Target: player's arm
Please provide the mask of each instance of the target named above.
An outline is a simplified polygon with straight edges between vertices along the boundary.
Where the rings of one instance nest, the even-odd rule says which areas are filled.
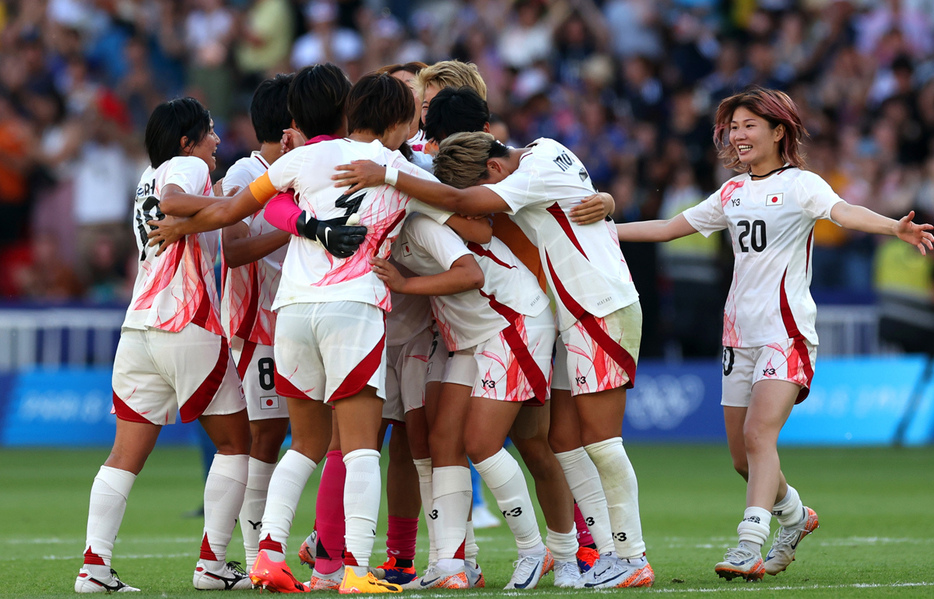
[[[395,181],[386,181],[387,168],[367,160],[363,160],[336,167],[338,173],[332,176],[338,187],[349,187],[347,193],[353,193],[358,190],[384,184],[389,184],[401,191],[430,205],[459,214],[470,215],[480,215],[509,211],[509,205],[497,194],[484,186],[476,186],[463,189],[459,189],[442,183],[421,178],[393,169],[397,176]]]
[[[180,217],[189,217],[219,200],[214,196],[195,195],[186,193],[180,186],[173,184],[169,184],[164,187],[161,201],[160,199],[159,208],[165,215]]]
[[[614,198],[609,194],[602,191],[590,196],[571,209],[569,215],[571,221],[579,225],[584,225],[591,224],[605,220],[612,213],[615,208],[615,203]]]
[[[893,235],[917,248],[924,256],[927,250],[934,250],[934,236],[931,232],[934,226],[930,224],[916,224],[911,221],[915,215],[914,211],[910,211],[907,215],[897,221],[879,214],[862,206],[854,205],[843,201],[835,203],[830,212],[832,219],[845,228],[873,234]]]
[[[480,289],[484,283],[484,276],[480,267],[472,255],[466,254],[457,259],[447,271],[434,275],[407,277],[401,274],[396,266],[383,258],[370,258],[371,269],[393,292],[415,295],[435,296],[455,294],[474,289]]]
[[[643,221],[616,224],[619,241],[638,242],[658,242],[669,241],[698,232],[681,213],[672,219]]]
[[[291,237],[289,233],[282,231],[275,231],[254,236],[250,235],[249,227],[246,223],[242,222],[224,228],[222,232],[224,259],[228,267],[234,268],[257,261],[277,250],[287,243]]]

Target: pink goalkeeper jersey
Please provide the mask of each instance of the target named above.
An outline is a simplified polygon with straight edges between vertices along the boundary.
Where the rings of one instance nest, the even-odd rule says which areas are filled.
[[[156,256],[157,247],[148,247],[147,233],[151,230],[146,221],[162,218],[159,203],[165,186],[172,184],[179,186],[185,194],[208,195],[212,192],[208,167],[199,157],[177,156],[155,168],[149,167],[143,173],[136,194],[134,213],[140,262],[132,297],[123,326],[134,329],[154,328],[179,333],[189,322],[219,335],[224,335],[218,312],[218,300],[213,266],[218,248],[218,232],[189,235],[169,246],[161,256]]]
[[[484,284],[481,289],[430,298],[432,311],[440,333],[449,351],[456,351],[473,347],[493,337],[514,321],[516,315],[537,316],[547,308],[548,300],[537,283],[537,279],[512,253],[504,243],[494,237],[488,244],[466,243],[451,229],[421,214],[412,214],[407,219],[392,254],[394,259],[419,275],[433,275],[449,270],[455,261],[465,255],[473,255],[484,274]]]
[[[735,256],[733,279],[724,311],[723,345],[729,347],[758,347],[792,338],[803,338],[815,345],[819,343],[815,328],[816,306],[809,292],[814,223],[819,219],[831,219],[830,212],[835,204],[842,201],[826,182],[813,172],[789,168],[763,180],[754,181],[746,174],[732,178],[706,200],[683,213],[689,224],[705,236],[724,229],[729,230]]]
[[[276,317],[272,306],[279,284],[283,262],[286,254],[286,245],[259,260],[236,268],[226,268],[223,280],[223,292],[221,300],[221,311],[222,319],[229,336],[234,336],[263,345],[273,345]],[[252,181],[267,171],[269,165],[257,150],[251,156],[238,160],[228,171],[223,180],[223,191],[225,196],[249,186]],[[248,225],[250,238],[277,231],[264,217],[263,210],[243,220]]]
[[[299,147],[280,158],[267,171],[268,179],[274,189],[280,191],[294,189],[299,207],[321,221],[357,213],[367,230],[364,242],[351,257],[344,259],[333,256],[315,241],[295,236],[290,241],[273,310],[290,304],[341,301],[355,301],[372,304],[386,311],[392,309],[388,287],[371,270],[369,259],[374,256],[388,258],[391,244],[398,234],[408,206],[429,214],[439,222],[445,222],[452,214],[425,206],[387,184],[365,189],[349,195],[341,188],[335,187],[331,177],[337,166],[357,160],[369,160],[394,167],[403,172],[422,178],[434,178],[430,174],[409,163],[398,151],[387,150],[378,140],[368,143],[339,139]]]
[[[515,222],[538,249],[549,286],[557,301],[557,319],[560,332],[569,328],[585,313],[601,317],[637,302],[639,298],[620,248],[617,234],[613,224],[605,221],[582,226],[570,221],[569,212],[573,207],[595,192],[585,167],[572,152],[554,140],[541,138],[528,146],[530,151],[522,155],[518,168],[501,182],[485,185],[500,196],[509,206]]]

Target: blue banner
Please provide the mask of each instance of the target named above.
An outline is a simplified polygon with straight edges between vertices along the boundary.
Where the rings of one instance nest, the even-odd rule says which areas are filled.
[[[110,413],[112,405],[111,370],[95,369],[91,370],[37,370],[11,375],[5,401],[0,396],[0,407],[4,415],[0,424],[0,446],[110,446],[114,440],[116,417]],[[160,443],[196,443],[196,424],[166,426],[160,435]]]

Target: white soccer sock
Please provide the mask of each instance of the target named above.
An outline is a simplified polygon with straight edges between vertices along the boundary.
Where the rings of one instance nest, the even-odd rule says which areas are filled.
[[[496,454],[474,465],[495,498],[499,507],[516,539],[516,543],[520,552],[539,546],[542,542],[527,484],[519,464],[506,450],[501,448]]]
[[[572,525],[570,532],[564,533],[558,533],[546,527],[546,536],[545,543],[551,552],[556,562],[571,562],[576,563],[576,556],[578,547],[576,526]]]
[[[780,525],[784,527],[792,527],[800,523],[804,518],[804,513],[803,504],[796,489],[787,484],[787,491],[785,496],[773,506],[771,514],[776,517]]]
[[[93,481],[90,496],[86,540],[85,567],[89,567],[95,575],[109,575],[114,543],[124,516],[128,496],[137,476],[128,471],[105,466],[101,466]]]
[[[572,450],[554,454],[562,467],[573,496],[586,521],[597,550],[601,554],[615,551],[611,530],[606,498],[598,471],[586,450],[582,446]]]
[[[434,526],[435,520],[431,517],[432,505],[432,463],[431,458],[413,459],[418,474],[419,482],[419,491],[421,498],[422,506],[425,517],[426,527],[429,539],[429,563],[433,563],[437,561],[437,551]]]
[[[476,567],[479,550],[476,540],[474,526],[472,520],[468,520],[467,524],[465,542],[465,561],[474,567]]]
[[[276,465],[275,463],[269,463],[250,457],[248,470],[249,472],[246,485],[243,504],[239,515],[239,519],[245,550],[245,563],[249,566],[255,562],[257,555],[261,524],[271,477]]]
[[[243,502],[244,492],[247,483],[249,458],[248,454],[228,455],[216,453],[205,481],[204,498],[204,530],[200,558],[207,565],[208,569],[215,570],[224,566],[226,559],[226,551]]]
[[[433,500],[431,514],[436,516],[434,524],[439,563],[443,560],[453,560],[456,552],[466,540],[466,524],[472,501],[472,490],[469,468],[460,466],[433,468],[432,478]],[[449,562],[445,562],[448,571],[452,569]]]
[[[364,568],[368,565],[374,544],[381,494],[381,477],[378,451],[371,449],[357,449],[343,456],[346,473],[343,496],[345,519],[345,543],[346,551],[345,562],[356,560],[357,565]]]
[[[642,532],[638,501],[638,485],[635,473],[623,446],[621,437],[614,437],[600,442],[589,444],[585,448],[599,473],[606,500],[611,529],[617,554],[622,558],[633,558],[640,557],[646,552]]]
[[[284,561],[290,530],[300,498],[308,479],[315,470],[317,465],[314,461],[297,451],[289,449],[276,466],[270,480],[260,534],[261,544],[267,539],[278,545],[276,549],[264,548],[272,561]]]
[[[761,547],[769,537],[771,513],[767,510],[759,507],[747,507],[744,512],[744,517],[737,528],[740,544],[752,545],[757,550],[761,552]]]

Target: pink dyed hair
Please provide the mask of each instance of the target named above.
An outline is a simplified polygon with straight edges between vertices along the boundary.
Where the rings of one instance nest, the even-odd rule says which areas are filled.
[[[757,87],[753,87],[727,98],[719,104],[715,119],[714,142],[725,167],[740,172],[746,172],[746,167],[741,164],[736,150],[729,142],[729,131],[733,114],[737,108],[742,107],[767,121],[772,129],[781,124],[784,128],[784,136],[779,142],[779,152],[781,160],[799,168],[805,167],[805,157],[801,149],[803,138],[808,134],[801,120],[796,104],[788,95],[781,91]]]

